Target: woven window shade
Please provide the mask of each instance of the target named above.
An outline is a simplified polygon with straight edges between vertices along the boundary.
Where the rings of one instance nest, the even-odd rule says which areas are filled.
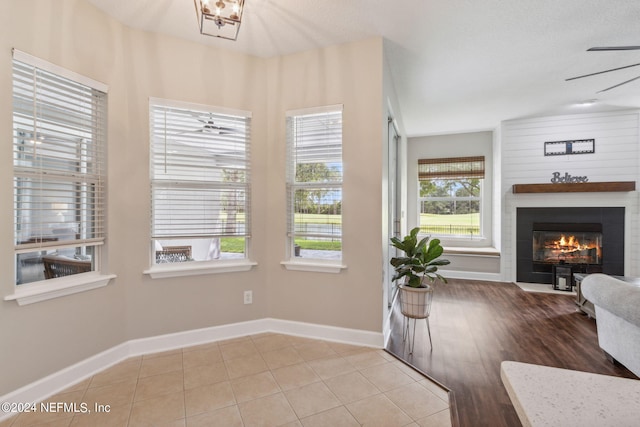
[[[472,157],[441,158],[433,159],[418,159],[418,179],[422,181],[426,180],[443,179],[458,179],[481,178],[485,178],[485,160],[484,156],[476,156]]]

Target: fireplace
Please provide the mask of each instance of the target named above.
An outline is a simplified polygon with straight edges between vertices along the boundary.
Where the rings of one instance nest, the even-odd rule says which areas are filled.
[[[593,273],[598,272],[615,275],[624,275],[624,221],[625,209],[621,207],[555,207],[551,208],[517,208],[516,251],[516,275],[517,281],[533,283],[552,283],[552,272],[555,265],[570,265],[573,272]]]
[[[532,238],[532,259],[534,266],[542,264],[568,264],[585,266],[602,266],[602,224],[598,223],[533,223]]]

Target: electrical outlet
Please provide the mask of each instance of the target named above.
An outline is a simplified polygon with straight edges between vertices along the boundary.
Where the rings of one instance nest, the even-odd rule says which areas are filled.
[[[252,304],[252,291],[248,290],[250,291],[244,291],[244,304]]]

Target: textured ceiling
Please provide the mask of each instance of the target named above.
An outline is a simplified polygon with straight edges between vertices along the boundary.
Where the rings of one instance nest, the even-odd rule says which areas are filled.
[[[640,75],[640,66],[569,82],[565,78],[640,62],[640,51],[602,52],[585,52],[591,46],[640,45],[640,3],[636,0],[274,0],[246,0],[243,23],[236,43],[199,35],[193,0],[88,0],[128,26],[153,31],[262,57],[270,57],[376,36],[386,38],[386,51],[407,135],[412,136],[495,128],[502,120],[539,115],[559,114],[633,107],[640,107],[640,80],[600,94],[595,92]],[[598,99],[591,107],[577,107],[576,102]]]

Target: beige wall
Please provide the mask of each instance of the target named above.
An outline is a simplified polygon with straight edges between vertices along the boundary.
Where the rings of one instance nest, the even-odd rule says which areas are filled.
[[[127,29],[123,47],[128,129],[124,137],[115,139],[110,135],[109,249],[111,272],[118,274],[117,282],[124,284],[125,292],[127,339],[144,337],[260,318],[267,316],[265,261],[261,246],[266,239],[266,227],[262,213],[269,194],[266,163],[259,161],[266,156],[265,85],[263,62],[256,58],[218,50],[154,34]],[[176,100],[252,111],[252,174],[253,244],[251,258],[260,264],[254,270],[242,273],[205,275],[163,279],[152,279],[141,272],[149,267],[149,159],[148,101],[150,97]],[[253,290],[254,304],[243,305],[243,290]]]
[[[381,200],[382,40],[376,39],[268,60],[237,54],[123,27],[83,0],[7,0],[0,2],[0,93],[0,129],[3,153],[0,157],[0,296],[13,293],[11,113],[11,47],[16,48],[109,85],[109,147],[108,238],[106,254],[108,272],[118,275],[107,287],[21,307],[12,302],[0,301],[0,396],[126,340],[268,317],[380,332],[382,327],[381,248]],[[250,272],[152,280],[142,273],[149,265],[148,97],[158,97],[252,111],[253,220],[251,258],[259,263]],[[348,267],[341,275],[285,271],[280,264],[285,257],[284,110],[330,104],[344,104],[344,260]],[[254,304],[243,305],[242,291],[253,290]]]
[[[109,83],[112,89],[109,108],[113,113],[109,125],[112,138],[118,139],[127,134],[126,117],[121,110],[126,107],[121,52],[115,47],[121,45],[122,30],[94,9],[81,2],[69,1],[37,1],[33,2],[5,1],[0,8],[0,26],[3,32],[0,43],[0,124],[2,154],[0,158],[0,227],[2,239],[0,246],[0,295],[4,296],[13,293],[13,276],[12,149],[11,47],[16,48],[100,81]],[[15,302],[0,301],[0,395],[119,343],[125,339],[125,322],[124,283],[118,280],[112,286],[32,305],[18,307]]]
[[[384,121],[382,106],[382,39],[369,40],[267,60],[268,80],[269,164],[271,168],[269,176],[270,197],[267,215],[270,230],[267,260],[270,317],[381,332],[382,320],[381,186],[382,169],[380,123]],[[349,267],[340,274],[288,271],[278,263],[285,260],[286,243],[285,190],[285,127],[284,114],[286,110],[343,103],[343,157],[344,171],[343,194],[343,262]]]

